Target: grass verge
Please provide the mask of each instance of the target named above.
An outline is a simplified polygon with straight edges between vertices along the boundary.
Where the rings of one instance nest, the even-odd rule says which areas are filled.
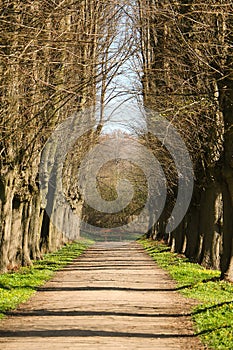
[[[148,240],[139,240],[148,253],[157,263],[161,267],[168,271],[171,276],[177,283],[177,288],[184,296],[199,300],[200,304],[192,310],[192,315],[196,329],[196,334],[202,339],[203,343],[208,345],[212,349],[233,349],[233,284],[220,280],[220,271],[208,270],[197,264],[191,262],[186,258],[170,252],[170,248],[159,242]]]
[[[77,241],[71,244],[68,244],[56,252],[47,254],[44,255],[44,259],[39,261],[33,261],[33,265],[30,267],[22,267],[16,272],[5,273],[0,275],[0,319],[3,318],[6,312],[15,309],[20,304],[27,301],[36,291],[38,287],[42,286],[47,281],[51,279],[56,271],[61,269],[70,263],[82,253],[92,243],[89,241]]]

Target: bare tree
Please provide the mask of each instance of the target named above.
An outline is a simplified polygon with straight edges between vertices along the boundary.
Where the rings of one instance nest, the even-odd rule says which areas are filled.
[[[221,2],[183,1],[143,1],[138,2],[138,26],[142,59],[143,75],[142,79],[144,102],[145,106],[154,109],[166,117],[177,129],[185,141],[193,160],[196,180],[194,195],[189,212],[181,225],[170,237],[174,249],[180,252],[185,251],[188,256],[210,267],[220,268],[220,254],[223,239],[223,256],[221,265],[222,273],[231,279],[231,255],[232,217],[231,184],[232,168],[230,160],[232,156],[232,134],[231,130],[232,118],[231,104],[232,98],[231,73],[232,41],[231,33],[232,19],[232,4],[228,1]],[[154,139],[151,146],[156,148]],[[222,215],[222,195],[224,204]],[[163,166],[169,168],[169,162]],[[224,223],[222,229],[222,220],[224,216]],[[157,149],[156,154],[161,151]]]
[[[97,85],[116,73],[120,64],[116,56],[110,56],[109,49],[116,34],[117,21],[122,7],[116,2],[109,4],[103,1],[89,0],[76,1],[71,4],[67,1],[47,1],[21,2],[13,1],[1,1],[0,15],[1,35],[1,105],[0,118],[1,136],[0,141],[1,163],[0,192],[0,216],[1,226],[0,267],[2,271],[20,264],[26,265],[31,263],[31,259],[41,258],[41,252],[57,249],[66,239],[51,223],[46,212],[46,202],[42,207],[38,185],[38,169],[43,148],[56,126],[74,113],[94,105],[96,101]],[[64,173],[65,192],[72,205],[81,199],[69,177],[74,177],[79,159],[73,156]],[[78,157],[82,156],[96,139],[99,131],[93,130],[78,142]],[[66,213],[60,214],[65,217]]]

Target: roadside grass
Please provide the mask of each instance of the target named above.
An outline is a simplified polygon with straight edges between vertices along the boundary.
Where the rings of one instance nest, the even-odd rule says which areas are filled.
[[[21,267],[18,271],[6,273],[0,275],[0,319],[3,318],[6,312],[14,309],[22,303],[27,301],[36,291],[38,287],[42,286],[45,282],[51,279],[56,271],[61,269],[70,263],[87,249],[91,242],[86,240],[80,240],[66,245],[59,250],[53,253],[45,254],[42,261],[33,261],[33,265],[29,267]]]
[[[170,252],[170,248],[163,243],[150,240],[141,239],[137,241],[142,244],[151,257],[156,261],[158,265],[168,271],[171,276],[177,283],[177,288],[184,296],[198,300],[201,303],[192,310],[192,317],[194,321],[195,329],[196,333],[209,348],[222,350],[233,349],[233,284],[220,280],[220,272],[215,270],[209,270],[197,264],[191,262],[186,258]]]

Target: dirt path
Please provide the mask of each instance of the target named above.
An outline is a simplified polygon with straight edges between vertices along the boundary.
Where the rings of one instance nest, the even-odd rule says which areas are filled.
[[[190,302],[175,291],[175,286],[166,273],[157,267],[150,257],[146,254],[137,243],[103,243],[93,246],[73,263],[62,271],[58,272],[54,278],[32,297],[30,301],[22,305],[18,310],[13,312],[4,320],[0,322],[0,349],[13,350],[33,350],[96,349],[106,350],[113,349],[167,349],[192,349],[199,350],[203,348],[198,339],[193,336],[192,325],[188,314],[190,310]]]

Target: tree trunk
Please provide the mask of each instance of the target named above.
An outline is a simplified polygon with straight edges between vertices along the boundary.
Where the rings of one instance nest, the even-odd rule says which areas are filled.
[[[183,218],[183,220],[175,230],[172,234],[172,240],[173,240],[172,244],[172,248],[171,250],[176,253],[184,253],[185,249],[186,240],[185,235],[185,221]]]
[[[31,258],[30,260],[29,243],[29,225],[32,212],[32,200],[29,200],[25,201],[23,206],[22,225],[22,233],[23,237],[22,242],[22,266],[28,266],[32,265]]]
[[[39,245],[40,243],[41,223],[42,225],[41,218],[41,208],[40,206],[41,202],[39,193],[35,193],[32,200],[32,214],[30,219],[29,230],[29,243],[30,255],[31,259],[36,260],[38,260],[42,258]]]
[[[216,231],[216,226],[219,219],[219,213],[221,210],[221,202],[222,204],[220,188],[217,183],[213,182],[202,192],[201,201],[201,205],[200,228],[200,233],[203,237],[203,241],[202,250],[200,258],[200,263],[204,266],[208,268],[213,268],[218,269],[220,263],[218,254],[219,250],[220,238],[220,233]]]
[[[13,172],[9,172],[4,178],[0,179],[0,192],[1,208],[0,219],[1,227],[0,238],[1,242],[0,249],[0,272],[6,272],[8,268],[9,264],[9,256],[8,258],[10,246],[11,232],[12,218],[13,202],[15,187],[14,189],[15,177]]]
[[[185,251],[185,255],[192,261],[198,262],[197,261],[199,260],[200,244],[199,226],[200,218],[200,209],[199,205],[195,205],[193,204],[190,208],[188,213],[187,216],[187,221],[186,234],[187,242]]]
[[[221,105],[224,121],[225,130],[224,135],[224,149],[223,166],[222,171],[224,180],[223,189],[224,212],[223,215],[224,219],[223,230],[223,252],[221,262],[221,270],[222,276],[229,280],[233,281],[233,79],[232,72],[227,72],[227,78],[222,81],[219,89],[220,91],[220,107]],[[229,59],[232,60],[232,57]]]
[[[223,187],[223,250],[221,258],[221,277],[231,281],[233,281],[233,210],[231,204],[231,194],[229,190],[228,185],[225,183]]]
[[[40,248],[41,254],[47,253],[49,250],[49,235],[50,219],[48,215],[46,210],[43,210],[42,218],[41,233],[40,244]]]
[[[21,202],[19,197],[15,196],[13,199],[13,208],[12,219],[11,232],[10,247],[8,256],[9,262],[10,264],[9,269],[14,269],[18,268],[21,264],[22,258],[22,219],[23,207],[23,203]]]

